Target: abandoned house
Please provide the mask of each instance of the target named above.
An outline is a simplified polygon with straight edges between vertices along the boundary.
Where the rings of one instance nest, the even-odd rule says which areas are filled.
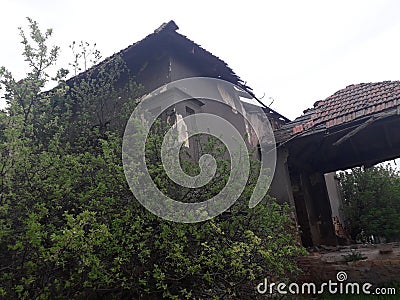
[[[340,222],[343,222],[338,205],[339,195],[331,194],[336,184],[331,172],[348,169],[357,166],[371,166],[400,156],[400,81],[386,81],[375,83],[364,83],[348,86],[322,101],[317,101],[312,108],[305,110],[303,115],[291,122],[287,123],[274,132],[279,154],[277,168],[281,169],[277,174],[285,172],[290,180],[286,187],[284,196],[289,198],[296,208],[297,221],[301,228],[301,237],[304,245],[309,246],[322,244],[333,245],[337,244],[340,237]],[[323,175],[329,173],[328,177]]]
[[[292,122],[274,110],[259,104],[270,122],[275,134],[277,149],[277,164],[269,193],[280,202],[286,202],[295,207],[296,217],[301,230],[301,239],[304,246],[310,246],[323,244],[336,245],[340,239],[341,233],[339,229],[342,218],[339,210],[340,196],[333,171],[360,165],[374,164],[392,158],[400,156],[400,137],[398,133],[400,122],[400,82],[383,82],[374,84],[362,84],[350,86],[336,93],[325,100],[316,102],[313,108],[306,110],[303,115]],[[145,94],[176,80],[194,77],[206,77],[224,80],[244,90],[248,96],[257,100],[251,89],[229,67],[225,62],[178,32],[178,26],[171,21],[164,24],[142,40],[117,53],[125,62],[136,82],[143,85]],[[221,104],[215,104],[199,99],[193,99],[173,108],[172,111],[176,119],[201,112],[209,112],[219,115],[235,125],[243,135],[250,134],[242,117],[232,109],[232,105],[249,106],[238,91],[226,86],[216,86],[216,90],[228,103],[232,103],[231,107]],[[256,146],[257,141],[249,139],[249,146]]]

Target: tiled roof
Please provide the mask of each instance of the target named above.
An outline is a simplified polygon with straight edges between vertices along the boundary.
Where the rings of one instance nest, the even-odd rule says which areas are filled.
[[[314,107],[309,109],[305,110],[303,115],[291,122],[285,125],[282,129],[277,131],[277,141],[283,141],[299,133],[316,128],[329,128],[361,118],[379,112],[400,106],[400,81],[385,81],[374,83],[362,83],[354,85],[350,85],[329,97],[324,100],[318,101],[314,103]]]

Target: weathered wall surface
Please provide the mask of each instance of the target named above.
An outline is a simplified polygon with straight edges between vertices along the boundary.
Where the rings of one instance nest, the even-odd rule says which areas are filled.
[[[270,195],[276,198],[279,203],[287,203],[294,207],[295,205],[293,197],[293,193],[291,184],[289,174],[287,167],[287,152],[283,148],[277,150],[277,159],[274,177],[272,181],[270,191]]]
[[[341,210],[342,201],[342,197],[339,190],[338,184],[338,180],[336,176],[336,172],[333,172],[325,174],[325,179],[329,196],[331,205],[332,213],[332,217],[337,217],[339,221],[343,224],[344,220],[342,211]]]

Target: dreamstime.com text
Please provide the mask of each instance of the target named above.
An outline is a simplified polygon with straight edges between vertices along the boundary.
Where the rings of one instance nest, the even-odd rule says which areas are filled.
[[[295,295],[305,295],[326,294],[328,293],[333,295],[336,294],[340,295],[351,294],[380,295],[396,295],[396,288],[392,287],[375,287],[375,289],[371,283],[344,282],[347,280],[347,274],[341,270],[336,276],[337,281],[328,280],[328,282],[324,282],[320,284],[310,283],[292,283],[288,284],[282,283],[268,282],[267,278],[262,282],[257,285],[257,289],[258,293],[271,295],[275,294],[286,295],[290,294]]]

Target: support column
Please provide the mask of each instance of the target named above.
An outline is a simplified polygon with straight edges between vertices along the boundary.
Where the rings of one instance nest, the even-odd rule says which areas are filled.
[[[297,169],[289,168],[290,179],[292,187],[293,197],[296,213],[296,217],[298,224],[300,228],[300,235],[303,247],[311,247],[314,245],[311,232],[309,216],[308,215],[305,197],[302,186],[301,178],[300,174]]]
[[[324,174],[309,169],[292,167],[290,171],[294,200],[295,199],[297,218],[302,231],[302,239],[303,245],[307,247],[311,246],[326,245],[334,246],[338,244],[334,229],[332,218],[332,213],[329,198],[325,181]]]

